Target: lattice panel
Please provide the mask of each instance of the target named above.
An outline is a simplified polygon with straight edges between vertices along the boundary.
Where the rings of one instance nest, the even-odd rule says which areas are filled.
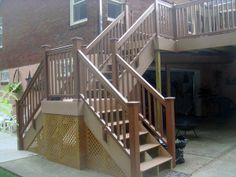
[[[31,145],[28,150],[35,153],[42,155],[45,155],[43,154],[44,152],[44,146],[45,148],[44,143],[44,138],[43,129],[42,129],[35,139]]]
[[[79,168],[79,119],[76,117],[69,116],[53,115],[46,115],[44,119],[43,125],[44,125],[44,139],[45,150],[44,154],[48,159],[61,163],[68,165],[72,167]]]
[[[110,156],[99,142],[88,128],[86,132],[87,146],[87,167],[110,175],[117,177],[126,177],[126,176],[122,171],[116,164],[112,158]]]
[[[79,138],[79,119],[78,117],[57,115],[45,114],[43,118],[43,128],[34,141],[29,149],[31,151],[45,156],[50,160],[70,166],[75,168],[79,168],[79,157],[80,147],[79,143],[86,143],[86,167],[104,173],[114,176],[119,177],[126,177],[126,176],[99,142],[89,129],[85,127],[84,135],[80,137],[85,138],[81,140]]]

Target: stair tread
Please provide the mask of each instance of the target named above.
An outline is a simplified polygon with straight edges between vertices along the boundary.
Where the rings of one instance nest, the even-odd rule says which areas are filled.
[[[159,147],[161,145],[159,144],[143,144],[145,145],[140,145],[140,152],[141,152],[148,151],[146,150],[152,149],[156,147]]]
[[[140,152],[144,152],[148,150],[152,149],[156,147],[159,147],[161,145],[159,144],[143,144],[145,145],[140,145],[140,149],[139,147],[140,151]],[[130,149],[128,149],[128,152],[130,152]]]
[[[121,109],[116,110],[118,109],[111,109],[113,110],[107,109],[109,110],[105,111],[103,109],[102,113],[108,112],[107,113],[119,111],[119,112],[123,110]],[[99,111],[98,113],[100,113]]]
[[[145,131],[140,131],[139,134],[140,136],[143,135],[147,134],[149,132]],[[126,139],[129,139],[130,135],[129,133],[126,133]],[[123,140],[123,135],[120,135],[120,140]]]
[[[160,165],[166,162],[171,160],[172,158],[173,157],[165,156],[161,156],[157,157],[149,161],[143,162],[140,164],[140,168],[141,172],[147,171],[148,170],[152,168]]]
[[[119,121],[119,125],[123,124],[123,121]],[[112,125],[110,121],[108,124],[108,126],[111,126]],[[125,120],[125,123],[129,123],[129,120]],[[114,122],[113,125],[116,126],[117,124],[117,122]]]

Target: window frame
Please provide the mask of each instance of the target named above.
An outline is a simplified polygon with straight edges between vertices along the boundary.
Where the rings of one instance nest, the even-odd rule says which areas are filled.
[[[87,3],[86,1],[88,0],[80,0],[79,2],[75,3],[74,0],[70,0],[70,26],[71,26],[83,23],[88,21],[88,14],[86,14],[86,18],[76,21],[74,21],[74,5],[76,5],[80,3],[86,2]]]
[[[1,70],[0,73],[0,84],[9,83],[10,81],[10,75],[9,70]],[[8,75],[8,78],[5,80],[2,79],[2,75],[4,74]]]
[[[1,39],[0,44],[0,48],[3,48],[3,24],[2,17],[0,17],[0,31]]]
[[[111,1],[121,5],[121,13],[122,13],[124,9],[123,8],[123,2],[124,4],[123,0],[107,0],[107,20],[109,21],[113,21],[116,19],[108,16],[110,15],[108,14],[109,10],[109,1]]]

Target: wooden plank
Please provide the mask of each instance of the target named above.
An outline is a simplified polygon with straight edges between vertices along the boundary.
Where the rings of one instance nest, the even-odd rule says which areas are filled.
[[[146,161],[140,164],[140,168],[141,172],[144,172],[152,168],[160,165],[171,160],[173,158],[166,156],[168,157],[162,156],[158,156],[160,157],[157,157],[149,161]]]

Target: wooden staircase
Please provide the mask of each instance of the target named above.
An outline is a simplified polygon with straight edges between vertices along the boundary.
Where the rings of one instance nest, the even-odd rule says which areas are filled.
[[[134,24],[129,27],[127,16],[125,11],[113,22],[97,37],[87,47],[83,48],[83,44],[81,38],[75,38],[72,45],[51,49],[45,46],[45,56],[23,96],[17,104],[19,129],[18,128],[19,145],[20,149],[27,149],[37,134],[29,140],[26,147],[24,139],[28,134],[32,134],[28,129],[43,129],[42,125],[36,127],[35,114],[40,108],[42,99],[54,100],[71,99],[77,99],[83,101],[86,107],[99,122],[103,130],[103,143],[108,141],[107,136],[112,136],[116,142],[118,147],[127,155],[130,161],[130,172],[126,176],[136,177],[158,175],[159,171],[165,168],[172,168],[175,164],[175,143],[174,120],[174,98],[165,98],[155,89],[141,76],[154,59],[154,40],[158,36],[157,23],[160,13],[157,8],[163,7],[169,10],[170,6],[156,1],[156,3],[152,4]],[[166,122],[166,127],[163,127],[162,115],[164,115]]]

